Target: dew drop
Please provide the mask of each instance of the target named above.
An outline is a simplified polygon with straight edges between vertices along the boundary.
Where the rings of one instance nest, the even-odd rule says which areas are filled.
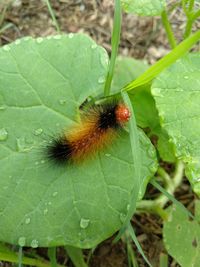
[[[80,226],[82,229],[86,229],[88,227],[90,220],[88,219],[81,218],[80,222]]]
[[[41,164],[44,164],[46,161],[45,160],[41,160]]]
[[[52,37],[54,38],[52,39],[57,39],[57,40],[61,39],[61,35],[56,35]]]
[[[29,36],[25,37],[22,39],[25,41],[30,41],[28,40],[33,39]]]
[[[0,141],[5,141],[7,139],[8,135],[8,133],[6,129],[5,128],[1,128],[3,129],[0,129]]]
[[[53,192],[52,196],[54,197],[57,196],[58,192],[54,191],[56,192]]]
[[[43,38],[41,37],[39,37],[36,39],[37,43],[41,43],[43,40]]]
[[[120,213],[120,221],[123,223],[125,221],[126,215],[124,213]]]
[[[73,39],[74,33],[69,33],[68,36],[71,40],[72,37]]]
[[[45,216],[48,212],[48,209],[44,209],[43,213]]]
[[[17,39],[15,42],[16,46],[17,45],[21,43],[21,40]]]
[[[48,205],[51,205],[53,203],[50,201],[49,200]]]
[[[153,87],[152,92],[154,96],[162,97],[161,90],[160,88],[154,88]]]
[[[98,82],[99,83],[104,83],[105,82],[105,78],[106,77],[103,76],[99,77]]]
[[[28,144],[28,146],[24,137],[21,138],[17,138],[16,140],[17,144],[17,148],[18,152],[25,152],[29,151],[34,147],[30,146],[30,144]]]
[[[34,135],[36,135],[37,136],[42,134],[43,130],[42,128],[39,128],[34,131]]]
[[[25,237],[20,237],[18,240],[18,242],[19,246],[23,247],[24,245],[25,247],[26,239]]]
[[[31,241],[31,247],[33,248],[37,248],[39,244],[39,242],[35,239]]]
[[[3,49],[6,51],[10,51],[11,47],[10,49],[10,46],[6,45],[2,47],[4,48]]]
[[[66,104],[66,99],[63,99],[59,100],[59,103],[62,105]]]
[[[97,48],[97,44],[95,43],[94,42],[91,46],[92,49],[96,49]]]
[[[38,165],[40,163],[37,161],[36,160],[35,165]]]
[[[31,220],[30,218],[26,218],[25,220],[25,224],[29,224]]]
[[[100,58],[100,61],[103,67],[106,68],[107,68],[109,62],[108,58],[106,54],[102,54]]]
[[[189,79],[189,77],[188,76],[184,76],[184,79]]]
[[[105,154],[106,157],[110,157],[112,155],[108,153]]]

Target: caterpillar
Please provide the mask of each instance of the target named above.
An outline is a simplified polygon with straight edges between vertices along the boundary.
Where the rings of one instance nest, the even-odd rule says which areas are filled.
[[[81,118],[81,122],[77,125],[68,130],[63,132],[60,136],[53,138],[47,148],[47,155],[48,159],[52,160],[56,163],[61,164],[73,163],[82,161],[88,156],[98,151],[104,147],[112,141],[119,131],[129,119],[131,115],[129,109],[123,103],[116,100],[111,102],[106,102],[102,104],[96,105],[92,105],[87,109],[82,111]]]

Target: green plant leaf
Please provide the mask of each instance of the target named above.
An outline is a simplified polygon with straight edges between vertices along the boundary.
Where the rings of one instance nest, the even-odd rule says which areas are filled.
[[[193,186],[194,191],[198,194],[200,194],[200,184],[199,180],[200,174],[200,152],[199,148],[200,142],[200,85],[200,54],[193,54],[186,56],[167,69],[162,73],[159,76],[154,82],[152,86],[152,92],[155,99],[161,122],[162,127],[166,130],[170,137],[170,142],[174,144],[174,148],[177,157],[187,163],[186,168],[186,174]]]
[[[150,89],[150,84],[146,84],[145,86],[140,87],[140,90],[133,91],[135,90],[130,91],[129,96],[131,100],[135,113],[136,120],[139,127],[144,128],[149,128],[151,132],[149,134],[150,136],[154,135],[158,136],[157,148],[159,152],[160,156],[164,161],[171,162],[175,162],[175,157],[174,153],[173,146],[169,141],[168,133],[162,128],[161,128],[159,119],[158,112],[155,105],[155,101],[151,94]],[[141,61],[126,57],[118,57],[117,60],[113,80],[112,86],[112,90],[115,91],[119,90],[119,88],[122,88],[131,81],[135,80],[140,75],[148,68],[148,65]]]
[[[186,267],[190,266],[197,267],[199,266],[200,258],[200,227],[197,221],[189,221],[187,214],[182,211],[177,205],[173,205],[170,212],[169,220],[164,223],[164,227],[163,231],[164,239],[165,246],[168,252],[182,267]]]
[[[98,46],[89,37],[80,34],[57,36],[37,39],[25,38],[17,41],[0,49],[0,147],[0,167],[1,171],[0,188],[0,240],[23,246],[45,246],[70,245],[75,247],[86,248],[93,247],[103,240],[107,238],[120,228],[126,216],[130,202],[130,197],[137,177],[133,177],[134,167],[128,134],[124,131],[115,139],[113,144],[89,159],[80,164],[63,167],[55,166],[44,158],[43,150],[46,143],[50,140],[50,136],[58,134],[66,128],[70,129],[79,119],[78,114],[79,105],[90,95],[95,96],[103,93],[103,86],[107,70],[108,56],[104,49]],[[142,179],[146,180],[153,170],[155,163],[149,155],[147,147],[151,146],[148,139],[139,131],[142,153]]]
[[[124,10],[125,11],[129,13],[133,13],[144,16],[153,16],[161,14],[163,10],[165,7],[165,0],[142,0],[138,1],[130,0],[121,0],[122,6]]]

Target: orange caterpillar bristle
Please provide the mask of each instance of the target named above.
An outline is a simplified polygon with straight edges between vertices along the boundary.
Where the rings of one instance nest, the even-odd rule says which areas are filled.
[[[88,155],[92,154],[102,148],[111,141],[116,134],[119,129],[122,129],[124,123],[128,121],[130,117],[130,112],[128,108],[122,103],[115,102],[111,102],[98,105],[90,106],[87,110],[83,112],[82,116],[82,120],[80,124],[76,126],[69,132],[64,133],[61,137],[55,138],[51,143],[47,149],[47,157],[57,163],[61,164],[71,162],[77,162],[84,159]]]

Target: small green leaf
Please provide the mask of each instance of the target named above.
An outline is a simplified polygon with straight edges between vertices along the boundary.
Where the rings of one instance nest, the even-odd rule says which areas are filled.
[[[79,107],[88,96],[102,95],[105,78],[107,72],[108,58],[106,51],[85,35],[77,34],[66,35],[35,39],[25,38],[0,48],[0,120],[2,139],[0,143],[0,168],[1,172],[0,187],[0,240],[19,245],[36,247],[45,246],[70,245],[76,247],[86,248],[93,247],[110,236],[121,227],[130,206],[131,194],[134,190],[134,185],[138,177],[134,177],[134,164],[130,147],[129,135],[124,131],[107,148],[81,164],[63,167],[55,166],[44,157],[43,150],[46,143],[52,135],[60,134],[65,128],[70,129],[78,121]],[[153,153],[149,156],[147,148],[151,145],[143,133],[139,132],[142,153],[142,179],[146,180],[153,170]]]
[[[162,127],[166,130],[170,137],[171,141],[174,145],[175,152],[177,157],[187,163],[186,168],[186,174],[193,186],[194,190],[197,194],[200,194],[200,184],[199,180],[200,174],[200,152],[199,148],[200,144],[200,80],[200,54],[192,54],[183,58],[167,69],[155,80],[152,86],[152,93],[155,99],[161,122]]]
[[[164,227],[163,231],[164,239],[165,246],[169,254],[183,267],[193,266],[194,267],[199,267],[200,257],[200,227],[197,221],[189,221],[187,214],[182,211],[177,205],[173,205],[170,213],[169,220],[164,223]]]
[[[132,0],[121,0],[123,9],[127,12],[129,13],[133,13],[144,16],[153,16],[161,14],[163,10],[165,7],[165,0],[142,0],[138,1]]]

